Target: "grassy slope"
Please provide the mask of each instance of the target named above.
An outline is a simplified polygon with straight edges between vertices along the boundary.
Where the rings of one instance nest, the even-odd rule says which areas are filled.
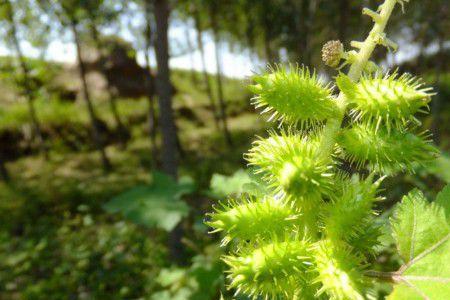
[[[23,158],[7,164],[13,179],[11,186],[0,183],[0,253],[0,298],[62,299],[68,296],[102,299],[134,298],[150,294],[154,284],[151,279],[160,267],[167,266],[162,232],[149,232],[123,221],[118,217],[105,214],[101,208],[102,204],[113,196],[136,184],[148,182],[150,178],[150,147],[145,119],[147,108],[147,99],[123,99],[118,103],[121,115],[132,127],[132,140],[125,151],[114,145],[108,146],[107,151],[114,165],[114,171],[108,174],[102,173],[97,153],[88,151],[79,153],[61,152],[60,148],[53,148],[50,161],[45,161],[38,155]],[[242,154],[249,146],[252,135],[263,127],[263,121],[248,109],[248,97],[241,80],[226,80],[225,96],[229,104],[230,126],[236,145],[229,150],[224,144],[221,133],[214,129],[212,115],[208,108],[208,100],[200,85],[189,80],[190,76],[186,72],[174,71],[173,82],[178,92],[174,99],[180,138],[185,152],[180,173],[192,175],[202,187],[207,185],[212,172],[229,173],[244,165]],[[84,105],[80,103],[47,102],[40,100],[36,104],[43,125],[77,122],[87,124],[88,120]],[[2,105],[0,128],[16,128],[29,123],[25,103]],[[96,101],[96,109],[109,126],[113,127],[113,120],[106,102]],[[141,122],[130,122],[136,119]]]

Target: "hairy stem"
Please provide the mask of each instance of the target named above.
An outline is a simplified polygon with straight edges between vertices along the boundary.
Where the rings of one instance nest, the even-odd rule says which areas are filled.
[[[375,20],[374,18],[375,24],[365,41],[358,46],[359,50],[353,58],[348,74],[349,78],[355,82],[359,80],[365,67],[371,56],[376,46],[380,44],[380,40],[383,36],[387,23],[398,0],[386,0],[379,8],[380,10],[379,17]],[[336,138],[340,130],[347,106],[347,100],[345,95],[341,91],[336,100],[339,109],[339,113],[334,119],[329,119],[323,131],[323,137],[321,143],[321,147],[320,158],[327,159],[332,151],[335,144]]]
[[[398,278],[397,278],[399,274],[396,272],[381,272],[379,271],[369,270],[365,272],[364,271],[364,275],[371,278],[376,278],[376,279],[390,282],[394,282],[398,281]]]

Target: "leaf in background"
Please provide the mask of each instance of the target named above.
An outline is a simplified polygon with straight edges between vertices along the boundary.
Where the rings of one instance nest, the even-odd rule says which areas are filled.
[[[240,169],[230,176],[215,174],[211,177],[210,188],[213,195],[219,198],[223,198],[233,194],[238,195],[244,192],[244,185],[252,182],[250,175],[245,171]]]
[[[425,168],[426,173],[432,174],[434,175],[443,181],[447,183],[450,183],[450,154],[448,153],[442,153],[438,158],[428,164],[427,163],[426,170]]]
[[[173,268],[169,269],[162,269],[160,273],[156,279],[157,284],[158,283],[163,287],[168,287],[172,285],[176,284],[180,282],[186,277],[186,273],[187,273],[186,269],[180,268]]]
[[[268,187],[267,183],[263,181],[263,180],[259,174],[255,174],[251,168],[250,171],[250,175],[249,175],[251,182],[243,184],[243,191],[251,195],[258,196],[264,196],[270,193],[269,187]]]
[[[181,178],[177,184],[171,177],[161,173],[153,173],[153,184],[146,186],[137,186],[115,197],[104,205],[104,209],[111,213],[119,213],[131,221],[138,224],[150,227],[157,227],[169,231],[173,229],[180,221],[183,217],[187,216],[189,209],[186,203],[180,200],[181,196],[194,191],[194,185],[191,179],[185,178]]]
[[[224,198],[228,196],[233,195],[237,196],[243,193],[247,193],[251,195],[258,196],[265,195],[269,192],[267,186],[259,176],[254,174],[251,169],[248,172],[240,169],[230,176],[218,174],[213,174],[210,184],[210,195],[216,198]]]
[[[422,193],[417,190],[412,190],[397,207],[391,224],[399,252],[405,263],[398,272],[394,273],[393,278],[397,283],[392,294],[387,299],[392,300],[409,299],[407,300],[422,299],[437,300],[450,299],[450,254],[450,226],[446,220],[443,208],[438,205],[428,203]]]
[[[213,244],[204,249],[204,253],[193,257],[191,266],[184,268],[170,268],[162,269],[155,281],[165,289],[152,295],[150,299],[155,300],[206,300],[215,299],[218,287],[223,284],[223,264],[220,258],[221,250],[217,245]]]
[[[447,221],[450,225],[450,184],[449,184],[438,194],[436,200],[436,204],[440,205],[444,210],[447,220]]]

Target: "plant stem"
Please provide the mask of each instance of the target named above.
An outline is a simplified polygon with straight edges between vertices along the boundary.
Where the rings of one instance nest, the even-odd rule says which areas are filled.
[[[379,20],[376,21],[366,40],[362,43],[357,52],[351,65],[348,73],[348,77],[355,82],[359,80],[365,67],[371,56],[375,48],[379,43],[379,39],[383,34],[386,27],[387,23],[398,0],[386,0],[380,7]],[[334,119],[329,119],[323,131],[323,136],[320,149],[320,158],[328,159],[334,147],[337,136],[340,130],[347,106],[347,100],[345,95],[341,91],[336,100],[339,111],[339,113]]]
[[[383,272],[371,270],[367,270],[369,271],[364,272],[364,275],[368,277],[380,279],[378,280],[384,280],[389,282],[393,282],[398,281],[398,278],[397,278],[399,274],[396,272]]]

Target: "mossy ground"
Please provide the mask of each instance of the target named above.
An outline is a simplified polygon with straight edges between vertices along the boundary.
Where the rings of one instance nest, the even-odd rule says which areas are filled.
[[[148,101],[143,99],[119,99],[119,112],[132,136],[124,150],[118,143],[110,143],[106,150],[115,169],[106,173],[102,170],[98,154],[87,146],[78,151],[72,151],[66,147],[56,137],[48,136],[47,143],[50,147],[50,159],[46,160],[38,152],[6,163],[11,176],[10,184],[0,183],[0,299],[60,299],[68,297],[92,299],[127,299],[150,295],[155,284],[154,278],[160,269],[169,265],[166,255],[166,236],[162,231],[145,229],[104,211],[101,206],[114,196],[135,185],[149,182],[151,175],[151,155],[147,121]],[[249,99],[242,80],[225,79],[225,97],[228,103],[229,123],[234,143],[233,147],[226,147],[221,132],[215,129],[211,112],[198,74],[199,84],[193,84],[187,72],[175,71],[172,78],[177,91],[174,102],[180,141],[184,151],[179,173],[193,177],[201,188],[207,187],[212,173],[230,173],[245,165],[242,155],[250,146],[252,136],[263,129],[264,122],[249,110]],[[87,128],[89,119],[83,102],[69,103],[53,100],[37,100],[36,105],[43,128],[74,123]],[[18,129],[29,124],[26,104],[21,100],[15,103],[1,103],[0,115],[2,119],[0,130]],[[95,109],[110,129],[114,127],[114,122],[106,101],[96,100]],[[206,201],[201,199],[189,199],[193,202]]]

